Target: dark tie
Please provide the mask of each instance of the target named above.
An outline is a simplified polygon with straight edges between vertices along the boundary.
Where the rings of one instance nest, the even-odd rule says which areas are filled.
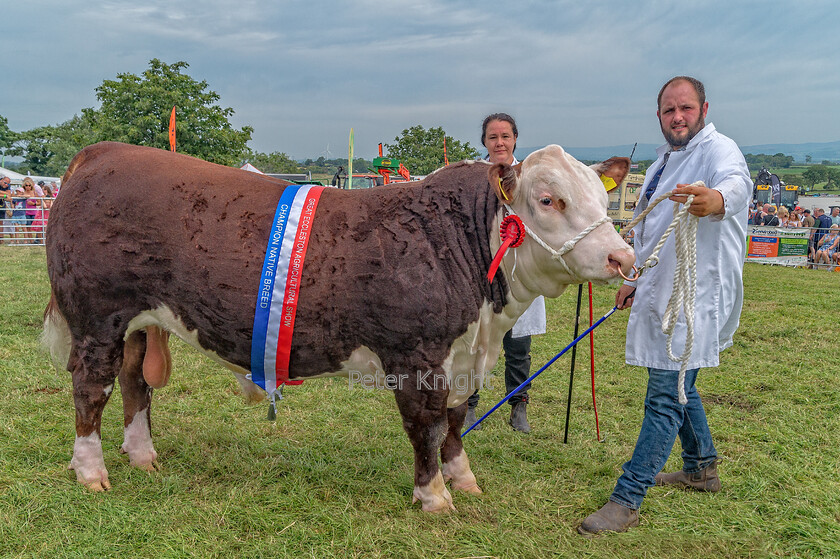
[[[669,158],[670,152],[665,154],[664,161],[662,165],[655,174],[645,192],[645,196],[648,201],[655,191],[658,185],[661,176]]]

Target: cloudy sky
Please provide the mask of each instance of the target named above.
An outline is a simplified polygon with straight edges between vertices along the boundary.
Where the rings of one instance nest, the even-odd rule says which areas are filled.
[[[153,57],[168,63],[187,61],[187,73],[221,95],[220,105],[234,108],[233,125],[255,127],[250,146],[259,152],[281,151],[295,157],[346,156],[349,130],[355,128],[356,155],[373,157],[379,142],[389,143],[409,126],[443,127],[450,136],[479,148],[481,119],[490,112],[507,111],[519,121],[519,146],[540,146],[555,142],[571,148],[662,142],[655,114],[655,98],[661,84],[673,75],[690,74],[704,80],[710,105],[709,120],[741,145],[840,141],[840,3],[835,0],[716,0],[678,3],[666,0],[608,1],[601,0],[427,1],[249,0],[29,0],[5,3],[1,9],[4,25],[0,112],[15,131],[64,122],[85,107],[98,107],[94,88],[122,72],[141,74]]]

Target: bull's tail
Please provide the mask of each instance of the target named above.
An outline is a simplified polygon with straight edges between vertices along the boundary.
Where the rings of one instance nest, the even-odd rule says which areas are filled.
[[[59,371],[67,370],[67,365],[69,361],[72,340],[70,330],[68,325],[58,308],[54,296],[52,296],[44,312],[44,326],[41,338],[41,344],[45,351],[49,352],[54,365]]]

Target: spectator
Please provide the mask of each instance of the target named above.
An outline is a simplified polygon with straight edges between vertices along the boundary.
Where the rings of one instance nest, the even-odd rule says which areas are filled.
[[[763,217],[762,225],[767,226],[780,226],[780,221],[776,213],[776,209],[774,205],[770,205],[767,211],[768,213]]]
[[[833,225],[839,225],[840,227],[840,207],[836,206],[831,208],[831,213],[830,218],[832,222]]]
[[[805,209],[802,213],[802,226],[810,229],[809,239],[808,246],[808,261],[813,262],[815,254],[814,249],[814,232],[813,228],[815,224],[815,218],[811,214],[811,210]]]
[[[44,232],[49,215],[54,194],[50,186],[43,186],[45,197],[41,201],[41,205],[38,209],[31,228],[34,233],[36,244],[42,244],[44,241]]]
[[[22,244],[26,236],[26,212],[25,207],[27,198],[24,193],[28,188],[34,195],[34,182],[30,177],[26,177],[23,182],[23,188],[12,188],[12,207],[11,224],[14,229],[13,238],[14,242],[11,244]]]
[[[798,211],[794,210],[789,216],[784,226],[790,228],[796,228],[801,227],[802,221],[801,216]]]
[[[27,236],[31,241],[31,227],[41,201],[37,198],[43,198],[43,190],[35,184],[33,180],[28,177],[23,181],[23,195],[25,199],[25,206],[26,232]],[[38,190],[41,190],[39,195]]]
[[[752,222],[755,225],[763,225],[764,218],[769,214],[769,210],[771,206],[769,203],[765,203],[762,208],[761,211],[757,211]]]
[[[814,243],[815,247],[819,245],[819,242],[823,236],[827,234],[829,229],[832,224],[831,218],[827,215],[825,213],[823,208],[816,208],[814,212],[816,230],[814,234]]]
[[[784,206],[780,206],[777,211],[777,215],[779,222],[780,227],[788,227],[787,223],[789,218],[789,213],[788,209]]]
[[[0,230],[0,243],[5,243],[8,235],[10,238],[14,236],[14,228],[11,222],[12,211],[11,200],[11,182],[9,178],[0,174],[0,222],[2,222],[2,227]]]
[[[831,225],[828,233],[822,236],[817,246],[816,256],[815,260],[817,264],[825,263],[827,266],[831,264],[833,255],[837,252],[838,245],[838,241],[840,241],[840,225]]]

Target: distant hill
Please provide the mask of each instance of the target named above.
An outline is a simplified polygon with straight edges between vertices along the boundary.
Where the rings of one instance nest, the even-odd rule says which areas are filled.
[[[822,143],[782,144],[769,144],[746,146],[739,146],[744,154],[764,154],[773,155],[777,153],[793,156],[796,163],[806,163],[806,156],[811,155],[811,163],[820,163],[824,160],[840,161],[840,141]],[[614,156],[629,156],[633,148],[632,144],[604,147],[564,147],[568,153],[581,160],[604,160]],[[637,161],[656,158],[655,150],[660,144],[638,144],[633,159]],[[517,158],[521,160],[529,154],[541,147],[518,147],[516,153]]]

